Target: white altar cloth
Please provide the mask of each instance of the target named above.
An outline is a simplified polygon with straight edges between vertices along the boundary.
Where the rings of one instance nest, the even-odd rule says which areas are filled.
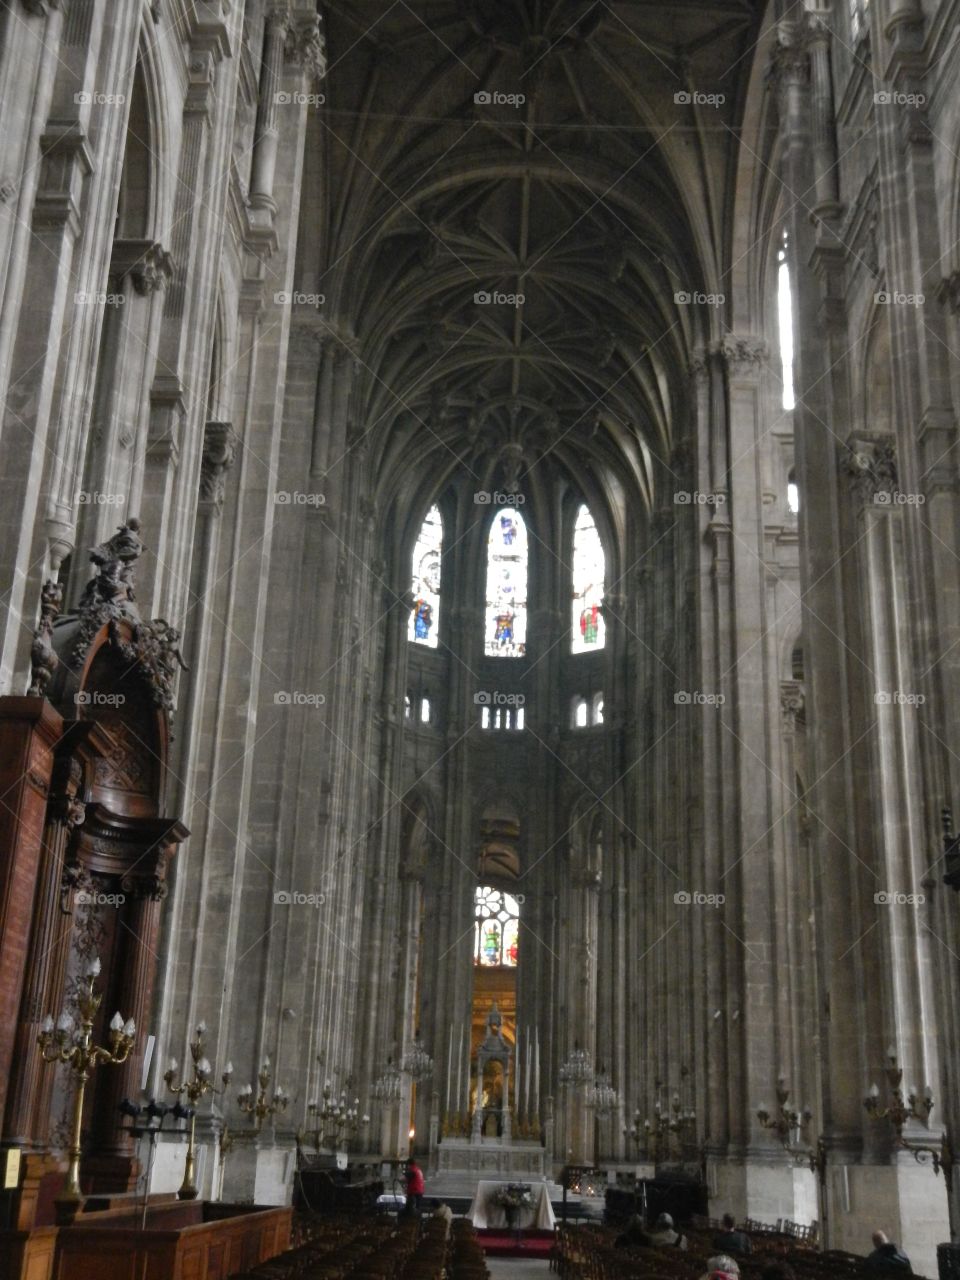
[[[492,1198],[498,1188],[511,1184],[498,1181],[480,1181],[473,1201],[466,1215],[477,1228],[507,1227],[506,1209],[493,1203]],[[529,1229],[554,1230],[555,1218],[546,1185],[531,1183],[535,1206],[530,1209],[522,1210],[515,1224],[518,1228]]]

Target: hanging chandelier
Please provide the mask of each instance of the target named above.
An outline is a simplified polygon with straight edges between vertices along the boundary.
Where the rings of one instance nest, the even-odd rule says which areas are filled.
[[[417,1032],[410,1050],[403,1060],[401,1066],[403,1073],[409,1076],[414,1083],[420,1083],[432,1075],[434,1067],[433,1060],[427,1052]]]
[[[574,1087],[593,1086],[595,1075],[591,1056],[588,1051],[579,1047],[579,1043],[575,1041],[575,1047],[564,1064],[560,1067],[558,1075],[561,1085],[568,1085]]]
[[[619,1104],[619,1094],[612,1084],[609,1076],[601,1066],[601,1071],[597,1075],[590,1094],[589,1103],[598,1117],[604,1117],[615,1111]]]
[[[391,1103],[399,1100],[401,1093],[401,1072],[391,1059],[388,1059],[385,1069],[379,1078],[374,1082],[371,1092],[374,1099],[381,1103]]]

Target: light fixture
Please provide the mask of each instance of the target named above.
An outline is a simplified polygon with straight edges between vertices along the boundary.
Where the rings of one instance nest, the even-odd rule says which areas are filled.
[[[433,1073],[434,1065],[420,1038],[420,1034],[418,1030],[410,1050],[401,1062],[401,1070],[412,1079],[414,1083],[418,1084],[429,1078]]]
[[[776,1093],[778,1108],[776,1116],[771,1116],[768,1108],[764,1102],[758,1108],[756,1114],[761,1126],[775,1131],[784,1147],[789,1147],[792,1141],[797,1141],[802,1131],[806,1129],[812,1116],[812,1112],[809,1107],[805,1107],[799,1112],[791,1107],[789,1101],[789,1090],[782,1075],[777,1080]]]

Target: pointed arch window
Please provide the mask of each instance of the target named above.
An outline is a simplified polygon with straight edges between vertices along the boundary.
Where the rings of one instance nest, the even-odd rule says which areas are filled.
[[[514,896],[490,886],[478,886],[475,896],[475,947],[474,962],[478,965],[494,967],[516,967],[518,958],[519,902]]]
[[[786,410],[792,410],[795,404],[794,385],[794,345],[789,235],[784,229],[777,257],[778,266],[777,287],[779,341],[782,371],[782,407]]]
[[[588,507],[584,504],[580,506],[574,526],[572,566],[573,587],[571,649],[574,654],[604,648],[605,628],[602,610],[605,570],[605,559],[601,538]]]
[[[442,518],[438,507],[434,504],[427,513],[414,548],[412,566],[412,591],[414,599],[408,631],[408,640],[433,648],[437,648],[440,607],[442,538],[443,534]]]
[[[528,540],[525,522],[517,510],[497,512],[493,517],[488,538],[485,619],[485,655],[493,657],[523,657],[526,650],[528,561]]]

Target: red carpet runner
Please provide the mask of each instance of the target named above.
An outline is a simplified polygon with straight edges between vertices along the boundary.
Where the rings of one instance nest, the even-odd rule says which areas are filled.
[[[477,1234],[484,1253],[491,1257],[512,1258],[548,1259],[554,1246],[554,1232],[541,1230],[526,1230],[521,1232],[518,1241],[517,1233],[499,1229],[480,1229]]]

